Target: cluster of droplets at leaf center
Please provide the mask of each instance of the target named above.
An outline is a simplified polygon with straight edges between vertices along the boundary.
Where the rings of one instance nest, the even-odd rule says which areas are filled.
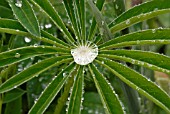
[[[84,45],[80,45],[75,48],[76,49],[71,49],[71,53],[73,57],[75,62],[80,65],[86,65],[93,62],[93,60],[97,57],[98,53],[98,49],[97,45],[91,42],[88,42]]]

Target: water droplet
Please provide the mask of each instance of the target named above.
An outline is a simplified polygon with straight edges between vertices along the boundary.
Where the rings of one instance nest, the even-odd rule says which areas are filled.
[[[34,44],[34,47],[38,47],[38,44]]]
[[[128,19],[127,21],[126,19],[126,24],[129,24],[130,23],[130,19]]]
[[[87,44],[80,46],[79,46],[76,48],[71,50],[71,53],[73,57],[75,62],[80,65],[86,65],[92,62],[93,62],[93,60],[97,57],[98,53],[98,47],[94,44],[93,44],[90,42],[87,43]]]
[[[47,29],[52,27],[52,24],[47,24],[46,23],[45,28],[47,28]]]
[[[15,4],[17,7],[21,8],[22,6],[22,1],[18,0],[17,1]]]
[[[24,39],[26,43],[32,42],[31,41],[31,39],[27,37],[24,38]]]
[[[15,56],[16,58],[20,58],[20,54],[18,53],[16,53]]]
[[[104,25],[104,21],[102,21],[102,25]]]
[[[155,33],[156,31],[156,29],[152,29],[152,33]]]

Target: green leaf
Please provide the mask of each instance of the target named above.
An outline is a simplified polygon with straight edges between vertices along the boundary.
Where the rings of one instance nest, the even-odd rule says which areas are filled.
[[[61,56],[59,57],[55,57],[47,59],[44,60],[35,64],[19,73],[15,75],[9,79],[0,86],[0,93],[2,93],[10,90],[13,89],[29,80],[37,76],[41,73],[55,66],[57,66],[63,63],[64,63],[68,62],[72,60],[73,59],[69,57],[71,56]]]
[[[75,45],[74,42],[75,41],[67,29],[62,20],[58,14],[58,12],[57,12],[49,1],[50,0],[43,0],[43,3],[42,0],[31,0],[34,4],[43,10],[47,15],[54,23],[55,24],[56,24],[59,29],[67,36],[66,39],[67,41],[73,45]]]
[[[127,62],[131,62],[130,63],[138,65],[143,66],[150,69],[155,70],[162,72],[164,72],[168,74],[170,74],[170,62],[167,61],[170,61],[170,57],[156,53],[152,52],[141,51],[133,50],[113,50],[111,51],[101,51],[101,54],[105,54],[103,55],[108,58],[112,58],[118,60],[123,60]]]
[[[97,89],[102,101],[103,105],[105,109],[105,112],[108,114],[124,114],[124,113],[119,100],[115,92],[109,83],[105,78],[98,70],[95,66],[94,64],[91,64],[87,67],[89,67],[91,74],[95,83]]]
[[[83,84],[84,80],[83,67],[79,67],[81,68],[78,70],[78,73],[76,77],[75,76],[75,81],[73,85],[73,88],[71,94],[69,103],[68,108],[67,114],[80,114],[81,112],[82,99],[83,91],[83,87],[84,89]]]
[[[37,101],[33,106],[29,112],[29,114],[42,114],[47,108],[58,93],[63,86],[67,80],[71,73],[72,71],[73,73],[75,65],[76,64],[72,63],[68,66],[55,77],[54,78],[51,83],[47,86],[43,93],[42,93]],[[63,72],[64,73],[66,72],[70,74],[63,76]]]
[[[107,49],[111,48],[124,47],[134,45],[138,45],[155,44],[170,44],[170,34],[169,36],[170,29],[153,29],[151,30],[146,30],[139,32],[131,33],[127,35],[121,36],[104,43],[99,46],[100,49]]]
[[[11,64],[27,59],[32,57],[42,55],[55,54],[59,53],[57,54],[70,54],[70,52],[71,51],[60,48],[49,46],[28,46],[30,47],[25,47],[19,48],[4,52],[0,53],[0,67],[1,67]]]
[[[93,18],[92,21],[92,23],[90,27],[88,38],[90,41],[92,40],[94,36],[97,29],[97,26],[95,18]],[[104,4],[105,0],[97,0],[96,5],[96,6],[99,10],[100,11],[101,11]]]
[[[25,92],[24,90],[20,89],[16,88],[18,89],[14,89],[4,94],[3,101],[3,103],[8,103],[13,101],[17,99],[22,96]]]
[[[16,2],[13,0],[7,0],[9,3],[12,9],[14,14],[18,20],[23,26],[27,31],[33,35],[39,37],[41,36],[40,31],[39,25],[36,17],[34,13],[32,8],[27,0],[23,0],[21,1],[17,0]]]
[[[68,44],[67,44],[60,40],[56,38],[50,34],[42,30],[41,33],[42,31],[42,37],[36,37],[29,34],[26,29],[25,30],[23,26],[22,28],[22,26],[19,22],[15,20],[9,19],[0,18],[0,32],[3,32],[11,34],[20,35],[27,36],[35,39],[41,41],[51,44],[61,47],[66,48],[66,46],[69,47]]]
[[[19,97],[19,98],[13,101],[6,104],[5,111],[3,114],[22,114],[22,111],[21,111],[23,107],[22,106],[22,97]]]
[[[124,82],[129,85],[129,86],[133,88],[146,97],[151,100],[156,104],[162,108],[169,113],[170,113],[170,98],[167,93],[164,92],[164,91],[151,81],[147,79],[143,76],[137,72],[121,64],[107,59],[107,60],[103,58],[98,58],[98,60],[96,60],[98,63],[106,67],[110,70]],[[99,62],[102,61],[104,62]],[[105,64],[102,64],[103,63]]]
[[[88,4],[89,4],[92,10],[92,12],[98,25],[100,33],[106,41],[112,38],[112,35],[103,17],[101,13],[97,7],[96,7],[92,1],[93,0],[88,0]]]
[[[12,18],[13,17],[13,13],[10,7],[6,1],[7,0],[1,0],[0,3],[0,13],[1,11],[0,16],[2,18]]]
[[[109,29],[110,27],[112,33],[114,33],[130,26],[137,23],[153,17],[157,16],[161,14],[170,12],[170,7],[169,0],[155,0],[147,2],[146,2],[140,5],[134,7],[127,11],[122,14],[112,22],[109,26]]]
[[[80,30],[81,31],[79,27],[78,18],[76,18],[76,13],[74,9],[74,4],[73,0],[63,0],[65,8],[67,12],[69,18],[73,27],[75,33],[80,43],[81,38],[80,34]]]
[[[85,25],[86,27],[85,22],[86,17],[85,8],[85,0],[75,0],[75,4],[77,7],[78,17],[80,24],[81,36],[83,40],[86,40],[86,29]]]

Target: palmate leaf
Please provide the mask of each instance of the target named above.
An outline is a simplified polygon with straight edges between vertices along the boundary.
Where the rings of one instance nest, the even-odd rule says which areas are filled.
[[[150,69],[155,70],[162,72],[164,72],[168,74],[170,74],[170,64],[169,60],[170,62],[170,57],[163,55],[157,53],[144,51],[130,50],[112,50],[108,51],[101,51],[101,55],[100,56],[106,57],[111,59],[112,58],[117,60],[121,60],[132,63],[133,64],[134,64],[138,65],[143,66]]]
[[[84,80],[83,67],[82,65],[78,71],[76,78],[75,76],[75,81],[73,85],[73,87],[71,93],[70,99],[68,107],[67,114],[81,114],[82,97],[83,93],[83,89],[84,85],[83,87]]]
[[[68,44],[67,44],[55,37],[43,30],[41,30],[42,34],[42,37],[37,37],[30,35],[27,31],[19,22],[15,20],[9,19],[0,18],[0,32],[3,32],[11,34],[26,36],[33,38],[37,40],[38,40],[51,44],[64,48],[70,47],[69,46]]]
[[[69,65],[55,77],[54,78],[51,83],[47,86],[43,93],[42,93],[37,101],[33,106],[29,112],[29,114],[42,114],[47,108],[58,93],[63,86],[67,80],[68,78],[74,70],[74,67],[77,66],[73,63],[72,63]],[[64,74],[65,72],[69,72],[69,75],[67,75],[63,76],[63,72]]]
[[[49,0],[43,0],[43,3],[42,0],[31,0],[34,4],[43,10],[47,15],[54,23],[54,25],[55,23],[57,27],[67,36],[66,38],[67,42],[73,45],[75,45],[74,42],[75,41],[67,29],[62,20],[58,14],[58,12],[53,8],[51,2],[50,4]]]
[[[110,27],[112,33],[114,33],[130,26],[137,23],[151,18],[159,15],[162,14],[170,12],[170,7],[169,0],[155,0],[147,2],[146,2],[137,6],[136,6],[129,10],[123,13],[112,22],[109,26],[109,29]]]
[[[138,32],[131,33],[123,36],[118,37],[102,44],[100,45],[99,46],[100,49],[106,49],[113,48],[124,47],[134,45],[138,45],[155,44],[170,44],[170,36],[169,34],[170,30],[169,28],[167,29],[160,29],[146,30]]]
[[[12,0],[7,0],[10,5],[12,9],[14,14],[18,20],[23,26],[27,31],[33,35],[39,37],[41,36],[40,31],[39,25],[36,17],[34,13],[32,8],[27,0],[18,1]]]
[[[105,109],[105,112],[108,114],[124,114],[124,112],[121,105],[119,100],[116,94],[112,88],[104,77],[98,70],[95,66],[94,64],[91,64],[88,66],[94,81],[97,89],[102,101],[103,105]]]
[[[131,87],[135,89],[140,93],[145,96],[149,99],[151,100],[159,106],[169,113],[170,113],[170,98],[167,93],[166,93],[155,84],[149,80],[145,78],[145,77],[131,69],[119,63],[112,61],[108,59],[100,58],[99,56],[98,60],[95,61],[105,67],[106,67],[110,70],[123,81]],[[104,62],[101,62],[102,61]]]
[[[33,57],[41,55],[57,54],[68,54],[71,52],[65,49],[49,46],[28,46],[30,47],[25,47],[19,48],[4,52],[0,53],[0,67],[1,67],[11,64],[27,59]]]
[[[15,75],[9,79],[0,86],[0,93],[2,93],[10,90],[15,88],[20,85],[37,76],[41,73],[53,67],[61,64],[64,63],[68,62],[72,60],[73,59],[69,57],[71,56],[61,56],[57,57],[54,57],[46,59],[38,63],[33,65],[19,73]]]

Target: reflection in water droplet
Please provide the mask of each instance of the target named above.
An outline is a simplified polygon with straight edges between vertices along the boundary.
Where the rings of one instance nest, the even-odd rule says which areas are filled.
[[[97,45],[94,44],[90,42],[89,41],[86,45],[82,45],[77,47],[77,48],[71,50],[71,53],[73,57],[75,62],[78,64],[82,65],[86,65],[92,62],[93,62],[93,60],[97,57],[98,53],[98,49]]]

